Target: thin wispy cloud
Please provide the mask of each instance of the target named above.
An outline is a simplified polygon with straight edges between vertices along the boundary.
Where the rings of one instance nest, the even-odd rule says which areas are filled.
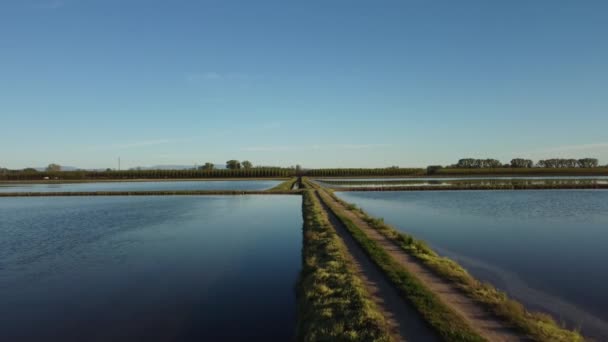
[[[90,146],[90,149],[95,150],[119,150],[140,148],[170,144],[175,143],[182,141],[182,139],[151,139],[147,140],[129,141],[109,144],[101,145]]]
[[[319,150],[358,150],[380,148],[389,147],[393,145],[389,144],[316,144],[314,145],[286,146],[253,146],[245,147],[241,149],[242,151],[257,152],[271,152],[294,151]]]
[[[206,72],[194,72],[186,73],[185,77],[188,82],[214,81],[229,80],[247,80],[252,78],[249,74],[236,72],[228,72],[224,73],[212,71]]]
[[[392,145],[388,144],[343,144],[341,145],[337,145],[338,148],[343,149],[369,149],[385,147],[389,147]]]
[[[242,151],[253,152],[273,152],[290,151],[297,150],[293,147],[283,146],[254,146],[250,147],[246,147],[241,149]]]
[[[517,155],[535,157],[535,158],[572,157],[572,158],[585,157],[606,158],[608,155],[608,142],[597,142],[597,143],[566,145],[550,147],[535,149],[524,152],[518,152]]]
[[[598,143],[581,144],[571,145],[567,145],[552,147],[537,149],[528,151],[527,153],[536,155],[541,154],[549,154],[554,153],[558,154],[569,153],[578,153],[587,151],[590,152],[608,152],[608,142],[596,142]]]
[[[120,149],[132,148],[159,145],[168,144],[173,142],[172,140],[168,139],[159,139],[157,140],[149,140],[130,142],[122,144],[111,145],[112,147]]]
[[[569,145],[556,147],[543,150],[545,152],[549,152],[572,151],[580,151],[589,150],[604,149],[608,149],[608,142],[601,142],[597,143],[584,144],[574,145]]]
[[[267,130],[276,129],[282,128],[281,127],[281,123],[279,122],[266,122],[259,125],[259,128]]]

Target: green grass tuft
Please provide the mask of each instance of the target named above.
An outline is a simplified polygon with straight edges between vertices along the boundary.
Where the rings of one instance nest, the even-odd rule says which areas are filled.
[[[267,190],[268,191],[272,192],[273,191],[291,191],[296,183],[298,182],[298,177],[294,177],[287,180],[285,181],[272,188]]]

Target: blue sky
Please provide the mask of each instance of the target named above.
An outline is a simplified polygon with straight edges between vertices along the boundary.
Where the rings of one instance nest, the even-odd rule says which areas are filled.
[[[39,0],[4,0],[0,2],[0,166],[14,168],[46,165],[51,162],[88,168],[114,167],[120,155],[124,168],[141,165],[221,163],[229,159],[251,160],[256,164],[290,166],[298,163],[306,167],[347,167],[420,166],[452,163],[462,157],[495,157],[506,162],[514,157],[595,157],[608,164],[608,1],[515,0],[511,1],[363,1],[347,0],[299,1]]]

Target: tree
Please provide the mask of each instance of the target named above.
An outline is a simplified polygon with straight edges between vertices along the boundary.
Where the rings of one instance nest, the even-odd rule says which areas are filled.
[[[531,168],[533,165],[534,164],[532,160],[528,159],[518,158],[514,158],[516,159],[512,159],[510,165],[513,168]]]
[[[575,159],[565,159],[563,162],[563,167],[572,168],[574,168],[578,166],[578,161]]]
[[[230,160],[226,162],[226,168],[231,170],[240,169],[241,167],[241,163],[237,160]]]
[[[475,167],[475,159],[471,158],[463,158],[465,159],[460,159],[456,165],[457,168],[471,168]]]
[[[481,159],[465,158],[459,160],[455,167],[458,168],[498,168],[502,166],[501,162],[495,159]]]
[[[493,159],[485,159],[482,164],[484,168],[499,168],[503,165],[502,164],[499,160]]]
[[[200,169],[205,170],[212,170],[216,167],[215,166],[213,163],[207,162],[202,166],[201,165]]]
[[[548,168],[567,168],[586,167],[597,167],[598,163],[597,159],[593,158],[586,158],[577,160],[575,159],[568,159],[554,158],[552,159],[541,160],[538,162],[538,166]]]
[[[580,168],[591,168],[598,167],[599,163],[598,159],[594,158],[582,158],[584,159],[579,159],[577,162]]]
[[[540,160],[538,161],[538,165],[539,167],[550,168],[557,168],[558,166],[557,159],[547,159],[545,160]]]
[[[250,161],[246,160],[247,161],[243,161],[242,164],[243,168],[248,169],[249,169],[253,168],[253,164]]]
[[[30,172],[28,173],[39,172],[36,169],[32,168],[26,168],[21,171],[26,172]]]
[[[57,172],[61,171],[61,166],[57,164],[52,163],[48,165],[46,169],[47,172]]]

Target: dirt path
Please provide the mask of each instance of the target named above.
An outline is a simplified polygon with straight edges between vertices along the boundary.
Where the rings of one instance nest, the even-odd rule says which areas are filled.
[[[323,203],[329,203],[345,213],[366,235],[389,253],[391,257],[417,278],[443,301],[447,305],[457,312],[482,336],[490,341],[530,341],[527,337],[519,333],[507,324],[487,311],[477,303],[468,297],[453,284],[433,273],[419,261],[408,254],[390,240],[371,227],[358,216],[348,210],[341,204],[322,191],[318,191]]]
[[[362,249],[346,229],[340,220],[330,211],[321,200],[323,210],[323,215],[326,216],[346,246],[357,273],[380,311],[388,322],[391,333],[396,341],[442,341],[435,332],[420,316],[418,312],[408,303],[401,297],[398,291],[390,282],[379,268],[367,257]]]

